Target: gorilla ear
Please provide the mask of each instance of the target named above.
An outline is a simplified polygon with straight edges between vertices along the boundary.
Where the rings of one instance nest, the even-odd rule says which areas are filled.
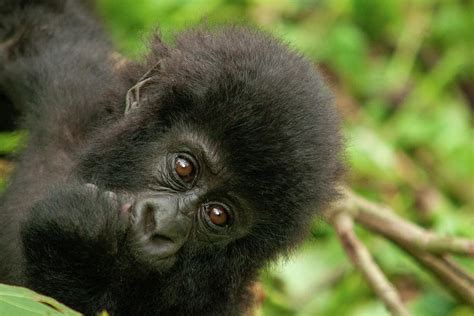
[[[152,79],[152,77],[148,77],[148,78],[141,79],[140,81],[127,91],[126,98],[126,105],[124,113],[126,115],[130,113],[133,110],[140,107],[141,102],[145,100],[140,98],[140,89],[148,84]]]
[[[126,115],[135,109],[140,107],[140,106],[147,98],[141,98],[140,93],[140,89],[148,85],[151,81],[157,77],[157,75],[151,76],[152,73],[157,71],[161,66],[161,62],[158,62],[142,76],[138,82],[127,91],[126,98],[126,105],[124,113]]]

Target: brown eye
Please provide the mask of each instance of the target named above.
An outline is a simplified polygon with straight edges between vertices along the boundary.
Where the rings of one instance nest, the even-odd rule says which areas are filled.
[[[192,181],[194,177],[195,171],[195,167],[193,163],[190,159],[183,157],[177,157],[175,160],[175,170],[178,175],[183,181],[188,182]]]
[[[207,213],[210,220],[214,225],[220,226],[224,226],[228,224],[230,217],[226,209],[223,207],[219,205],[209,205],[207,209]]]

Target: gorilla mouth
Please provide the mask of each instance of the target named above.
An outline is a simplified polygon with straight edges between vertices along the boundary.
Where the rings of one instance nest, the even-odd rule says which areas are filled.
[[[166,236],[158,234],[155,234],[151,236],[150,240],[151,242],[160,245],[158,244],[169,243],[173,243],[173,240],[172,240]]]
[[[174,256],[178,252],[182,245],[182,243],[177,242],[165,235],[158,233],[150,233],[143,229],[143,223],[139,221],[132,224],[131,230],[132,232],[132,237],[134,241],[138,246],[140,250],[144,255],[148,256],[154,260],[161,260],[168,259]]]
[[[173,246],[173,242],[171,241],[163,240],[161,237],[157,236],[146,240],[142,240],[138,241],[138,247],[136,247],[134,252],[136,259],[144,263],[156,271],[165,271],[169,269],[176,263],[177,257],[177,251]]]

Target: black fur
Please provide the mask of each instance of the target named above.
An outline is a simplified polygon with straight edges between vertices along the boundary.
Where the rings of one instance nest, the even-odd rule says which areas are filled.
[[[7,26],[16,32],[22,31],[21,38],[0,57],[0,89],[25,113],[24,126],[30,130],[29,141],[2,200],[0,218],[0,281],[27,286],[54,297],[88,314],[105,309],[113,314],[132,315],[163,314],[175,315],[206,314],[228,315],[242,313],[252,302],[249,287],[265,264],[295,247],[307,233],[313,215],[336,196],[335,185],[341,173],[339,122],[328,91],[311,63],[265,33],[243,27],[198,28],[178,34],[174,45],[168,47],[157,35],[151,42],[151,50],[145,62],[127,65],[121,70],[114,69],[112,50],[96,21],[85,13],[82,6],[73,1],[23,1],[19,5],[0,0],[0,18],[12,21]],[[154,159],[182,139],[196,139],[205,144],[210,155],[219,157],[223,167],[217,182],[208,184],[213,195],[223,191],[239,195],[245,202],[248,222],[245,235],[233,238],[224,244],[207,244],[191,237],[179,252],[178,261],[167,271],[155,271],[140,262],[128,240],[128,224],[121,217],[114,202],[104,198],[101,192],[107,190],[118,192],[121,197],[135,196],[146,190],[154,190]],[[154,81],[143,88],[141,107],[124,116],[126,91],[159,62],[150,75]],[[94,193],[83,186],[87,182],[95,183],[100,189]]]

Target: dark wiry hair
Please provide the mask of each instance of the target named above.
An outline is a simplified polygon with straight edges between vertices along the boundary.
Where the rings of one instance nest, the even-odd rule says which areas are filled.
[[[227,26],[214,29],[198,28],[178,34],[173,45],[168,47],[157,35],[152,42],[152,50],[144,64],[131,66],[128,70],[127,85],[137,81],[149,68],[152,81],[140,92],[145,96],[140,110],[128,117],[129,124],[121,122],[111,135],[104,134],[104,142],[92,149],[81,165],[83,173],[107,180],[106,186],[119,186],[126,177],[128,186],[135,171],[126,172],[127,167],[144,158],[123,153],[128,144],[145,143],[162,134],[184,131],[204,135],[225,157],[227,171],[231,174],[225,189],[237,192],[251,203],[255,212],[252,226],[248,235],[231,243],[224,249],[201,248],[189,242],[183,247],[177,264],[166,274],[153,277],[146,273],[141,284],[166,284],[158,297],[144,299],[169,302],[166,312],[196,312],[199,306],[213,306],[212,312],[223,314],[245,297],[249,282],[254,279],[259,269],[278,255],[284,254],[298,243],[309,229],[313,216],[337,195],[335,187],[343,169],[340,154],[342,144],[337,113],[332,104],[332,97],[312,63],[262,31],[239,26]],[[134,300],[142,300],[143,288],[136,293]],[[112,161],[121,169],[115,169],[108,161]],[[216,298],[215,289],[219,289],[220,297]],[[123,92],[119,102],[123,106]]]
[[[172,45],[165,44],[158,35],[151,41],[151,51],[143,63],[126,63],[118,79],[110,58],[111,48],[96,21],[84,13],[76,1],[48,0],[8,0],[1,8],[17,8],[8,17],[0,10],[1,20],[18,31],[20,22],[25,25],[25,31],[0,67],[0,85],[16,105],[28,112],[25,124],[30,130],[30,141],[2,204],[0,242],[0,279],[17,284],[22,282],[43,293],[49,294],[84,312],[92,314],[102,309],[118,315],[229,315],[243,311],[250,301],[249,286],[266,263],[293,248],[309,229],[313,215],[336,196],[335,187],[342,169],[340,153],[342,145],[338,118],[329,93],[313,64],[266,33],[240,26],[200,27],[178,34]],[[157,272],[135,262],[127,247],[127,231],[118,224],[118,214],[109,202],[84,192],[82,182],[93,182],[102,190],[140,192],[149,188],[155,145],[165,138],[183,134],[204,140],[222,156],[226,182],[222,189],[235,192],[250,204],[252,220],[247,234],[224,245],[206,244],[190,238],[177,254],[177,261],[169,270]],[[142,89],[140,107],[123,116],[127,91],[146,73],[150,79]],[[56,185],[65,186],[48,198],[46,192]],[[19,227],[24,218],[28,218],[20,233]],[[19,249],[20,237],[24,246],[23,253]],[[19,266],[26,261],[26,272]],[[31,209],[32,201],[41,201]]]

